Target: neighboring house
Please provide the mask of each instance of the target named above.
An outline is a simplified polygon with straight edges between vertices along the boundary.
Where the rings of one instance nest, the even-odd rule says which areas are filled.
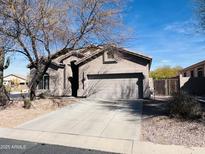
[[[205,60],[200,62],[199,62],[183,69],[184,70],[180,70],[182,71],[180,72],[183,77],[205,77]]]
[[[41,81],[38,86],[37,94],[44,92],[48,93],[55,96],[72,96],[97,98],[114,99],[126,99],[147,98],[150,96],[149,79],[149,75],[150,67],[152,59],[144,55],[137,53],[131,52],[122,48],[113,47],[102,47],[104,46],[96,47],[92,46],[79,50],[75,51],[71,51],[58,57],[53,61],[48,70]],[[34,70],[30,65],[31,75]]]
[[[27,78],[21,75],[10,74],[6,76],[4,76],[3,81],[3,85],[7,87],[8,88],[12,88],[9,90],[14,91],[24,91],[28,90],[28,86],[27,85],[28,83]]]
[[[200,62],[199,62],[188,67],[183,69],[180,73],[179,82],[180,80],[180,88],[181,90],[193,95],[201,96],[205,96],[205,64],[205,60]]]

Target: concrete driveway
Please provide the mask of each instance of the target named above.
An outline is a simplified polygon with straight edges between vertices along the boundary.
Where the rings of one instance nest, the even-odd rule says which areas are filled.
[[[73,104],[51,113],[31,121],[19,126],[14,130],[1,130],[0,133],[1,137],[11,138],[37,142],[42,142],[50,144],[54,144],[85,148],[101,150],[102,151],[106,151],[124,153],[132,153],[133,149],[133,143],[139,141],[141,115],[142,101],[138,100],[132,101],[110,101],[88,100],[81,100],[79,103]]]

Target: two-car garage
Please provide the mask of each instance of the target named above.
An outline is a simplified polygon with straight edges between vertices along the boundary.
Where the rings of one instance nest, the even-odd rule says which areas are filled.
[[[116,74],[89,74],[87,75],[89,88],[87,95],[89,97],[94,98],[113,99],[132,99],[143,98],[143,74],[141,73],[120,73]]]
[[[152,58],[136,53],[135,53],[119,48],[112,47],[111,49],[107,48],[105,49],[99,50],[86,57],[81,60],[77,61],[75,64],[78,69],[78,77],[76,80],[78,81],[77,92],[77,97],[85,97],[101,99],[108,99],[106,100],[115,99],[115,100],[122,99],[130,99],[149,98],[150,94],[149,81],[149,72]],[[113,54],[113,58],[108,56],[110,52]]]

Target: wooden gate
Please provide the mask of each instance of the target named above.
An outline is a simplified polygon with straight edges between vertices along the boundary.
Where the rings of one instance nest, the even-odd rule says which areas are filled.
[[[179,79],[177,78],[171,78],[173,79],[168,79],[154,80],[154,94],[157,95],[169,96],[176,92],[178,92],[180,88],[179,81]]]

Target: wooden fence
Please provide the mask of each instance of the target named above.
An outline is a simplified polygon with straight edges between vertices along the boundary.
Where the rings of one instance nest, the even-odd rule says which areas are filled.
[[[172,79],[167,79],[155,80],[153,81],[154,87],[154,94],[157,95],[169,96],[176,92],[178,92],[180,90],[179,79],[180,78],[174,78]]]

